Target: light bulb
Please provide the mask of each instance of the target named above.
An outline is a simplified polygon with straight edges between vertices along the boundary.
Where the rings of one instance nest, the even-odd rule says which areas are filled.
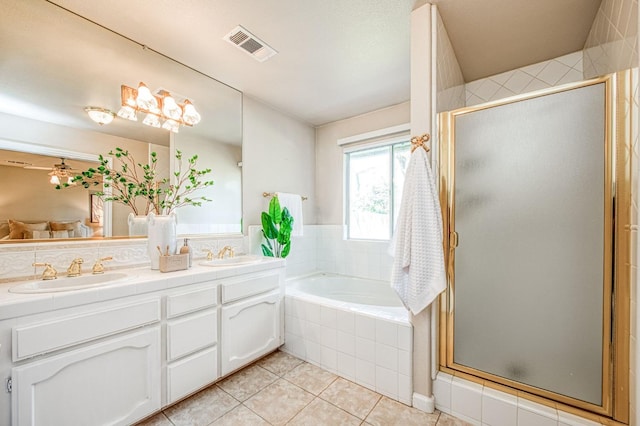
[[[49,182],[52,184],[59,185],[60,183],[59,177],[55,174],[52,174]]]
[[[120,117],[129,120],[133,121],[137,121],[137,117],[136,112],[132,107],[126,105],[121,107],[117,114]]]
[[[143,124],[156,128],[160,128],[161,126],[160,121],[158,116],[150,113],[149,114],[148,113],[143,121]]]
[[[173,120],[179,120],[182,115],[182,110],[180,106],[176,102],[173,97],[172,98],[168,93],[163,99],[162,111],[165,116]]]
[[[168,130],[174,133],[178,133],[179,131],[179,123],[171,119],[167,119],[163,124],[162,127],[163,129]]]
[[[115,116],[113,112],[107,109],[98,107],[86,107],[85,110],[93,121],[100,125],[108,124],[112,121]]]
[[[67,180],[67,184],[70,185],[75,185],[77,184],[73,181],[73,177],[72,176],[68,176]]]
[[[194,125],[200,122],[201,118],[200,114],[196,110],[193,104],[189,100],[185,100],[184,107],[183,121],[187,124]]]
[[[141,81],[138,88],[138,93],[136,99],[136,103],[138,107],[146,110],[150,110],[158,107],[157,99],[153,96],[147,86]]]

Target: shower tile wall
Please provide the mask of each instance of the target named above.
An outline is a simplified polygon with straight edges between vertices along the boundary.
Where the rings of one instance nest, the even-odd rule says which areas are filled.
[[[583,55],[581,50],[570,54],[485,78],[470,82],[465,85],[466,91],[466,106],[471,106],[520,94],[583,80]]]
[[[448,111],[460,108],[465,106],[465,84],[461,69],[439,12],[438,10],[437,17],[437,32],[436,36],[437,50],[436,88],[437,92],[436,103],[436,112]]]
[[[638,0],[603,0],[598,11],[584,47],[584,77],[589,78],[625,69],[633,68],[638,66],[637,32],[638,28]]]

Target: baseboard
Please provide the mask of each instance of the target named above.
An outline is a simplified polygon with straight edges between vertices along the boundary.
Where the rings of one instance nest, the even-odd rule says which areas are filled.
[[[413,399],[412,403],[413,407],[422,411],[429,413],[433,413],[435,410],[435,400],[433,396],[429,397],[413,392]]]

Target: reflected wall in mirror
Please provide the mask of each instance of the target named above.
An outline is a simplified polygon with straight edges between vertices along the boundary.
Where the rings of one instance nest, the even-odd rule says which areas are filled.
[[[27,152],[45,152],[58,149],[67,152],[67,158],[81,159],[91,155],[105,154],[117,147],[136,151],[135,159],[145,163],[151,151],[157,152],[165,177],[172,168],[173,150],[180,149],[187,155],[199,155],[198,168],[211,168],[215,184],[207,195],[213,202],[178,212],[181,233],[190,234],[240,232],[241,210],[241,175],[238,164],[241,160],[242,124],[242,93],[230,87],[44,0],[28,1],[8,0],[0,21],[0,150],[12,145],[28,146]],[[197,108],[203,120],[193,127],[180,127],[177,135],[142,124],[144,117],[141,113],[135,122],[116,117],[111,124],[100,126],[90,120],[83,108],[89,106],[103,107],[116,112],[121,107],[120,88],[123,84],[135,87],[142,81],[156,94],[160,89],[170,91],[177,100],[189,99]],[[6,195],[0,202],[0,224],[17,215],[45,219],[15,209],[17,202],[32,211],[46,211],[33,204],[36,200],[43,199],[42,186],[26,186],[35,179],[23,178],[21,182],[22,199],[9,206]],[[89,192],[80,197],[85,201],[81,212],[71,205],[61,207],[59,202],[48,201],[47,216],[72,219],[90,223]],[[106,203],[105,212],[112,208],[112,220],[103,227],[103,236],[128,236],[127,216],[131,210],[115,203]],[[11,158],[4,151],[0,156],[0,164]],[[50,164],[60,163],[60,158],[53,156]],[[47,171],[40,169],[46,181]]]

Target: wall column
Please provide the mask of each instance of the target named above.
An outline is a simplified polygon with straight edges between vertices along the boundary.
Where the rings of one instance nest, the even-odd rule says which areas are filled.
[[[432,135],[432,115],[433,111],[432,102],[432,91],[434,75],[432,71],[432,35],[431,4],[427,3],[414,10],[411,15],[411,136],[416,136],[426,133]],[[435,402],[433,396],[431,374],[431,345],[431,307],[410,318],[414,328],[413,345],[413,406],[427,412],[433,412],[435,408]]]

